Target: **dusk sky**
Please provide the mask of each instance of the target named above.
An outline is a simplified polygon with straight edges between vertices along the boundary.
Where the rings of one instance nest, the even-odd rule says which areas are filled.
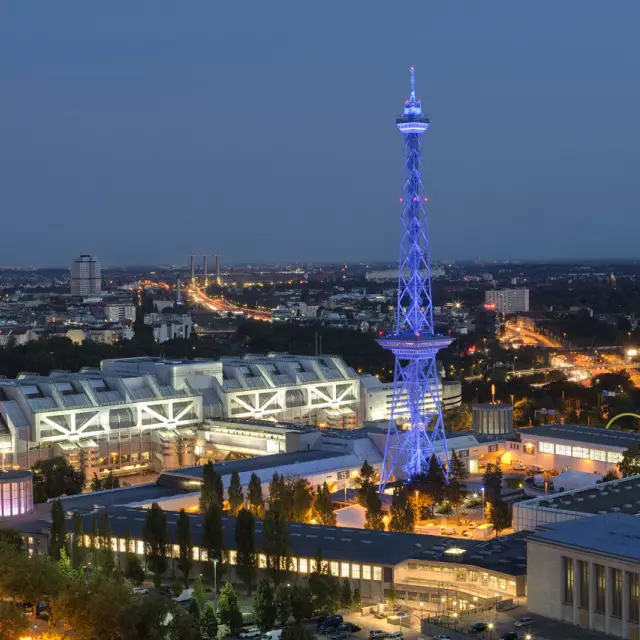
[[[528,2],[489,0],[391,2],[384,0],[242,2],[137,0],[31,2],[7,0],[0,4],[0,165],[1,265],[65,266],[79,253],[94,253],[105,265],[186,262],[189,253],[221,253],[223,262],[366,260],[397,260],[402,179],[402,138],[394,123],[408,93],[408,65],[416,66],[418,93],[433,124],[425,136],[425,180],[429,194],[429,229],[434,259],[545,259],[637,257],[640,234],[640,1],[573,0]]]

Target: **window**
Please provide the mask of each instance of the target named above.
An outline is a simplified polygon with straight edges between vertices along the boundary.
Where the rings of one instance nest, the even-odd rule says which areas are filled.
[[[196,546],[193,546],[192,551],[192,559],[196,561],[200,561],[200,547]]]
[[[201,556],[200,560],[203,562],[207,562],[208,560],[208,553],[207,549],[203,548],[201,548]]]
[[[145,550],[144,547],[144,543],[142,540],[138,540],[137,539],[136,544],[137,549],[136,550],[138,555],[143,555]]]
[[[490,586],[495,589],[498,585],[497,577],[492,575],[491,577],[490,575]]]
[[[621,569],[612,569],[612,608],[611,615],[618,618],[622,617],[622,580],[623,578]]]
[[[488,573],[482,573],[482,584],[484,585],[488,585],[489,578]]]
[[[358,564],[353,564],[351,565],[352,577],[354,579],[360,579],[361,575],[360,569],[360,565]]]
[[[375,566],[377,567],[373,567],[373,580],[380,581],[382,581],[382,569],[383,568]]]
[[[571,456],[572,454],[571,446],[566,445],[562,444],[556,444],[556,455]]]
[[[366,580],[371,580],[371,566],[367,565],[363,565],[362,569],[363,571],[363,579]]]
[[[633,622],[640,622],[640,574],[633,572],[628,572],[628,610],[629,620]]]
[[[308,559],[306,558],[300,558],[299,561],[299,572],[302,573],[308,573]]]
[[[602,450],[595,449],[591,449],[590,452],[590,457],[592,460],[599,461],[606,461],[606,451]]]
[[[259,568],[266,568],[267,564],[266,559],[266,555],[264,554],[259,554],[258,559],[258,564]]]
[[[589,566],[588,562],[582,561],[578,561],[578,565],[580,574],[580,584],[579,603],[579,607],[585,609],[589,610],[589,581],[590,577],[589,572]]]
[[[236,565],[237,563],[237,553],[235,550],[231,550],[227,553],[229,553],[228,557],[230,566],[231,565]]]
[[[507,588],[506,579],[500,578],[499,581],[499,589],[503,591],[506,591]]]
[[[574,601],[574,563],[573,558],[563,557],[564,592],[564,603],[567,604],[572,605]]]
[[[554,452],[554,445],[553,443],[545,442],[540,442],[538,446],[539,452],[544,453],[549,453],[553,454]]]
[[[349,570],[350,566],[349,563],[342,562],[340,567],[341,573],[341,577],[346,578],[344,577],[348,578],[350,574],[349,575]]]
[[[576,446],[572,446],[572,456],[576,458],[585,459],[589,459],[589,449],[584,447]]]
[[[330,574],[334,576],[339,576],[339,563],[336,561],[332,561],[329,563],[330,567]]]
[[[607,462],[616,463],[616,464],[622,461],[622,453],[619,452],[609,451],[607,453]]]
[[[467,581],[477,582],[478,578],[478,572],[476,571],[470,570],[468,573]]]
[[[456,581],[466,581],[466,570],[464,569],[460,569],[456,570]]]
[[[606,591],[606,568],[602,565],[597,564],[593,567],[595,568],[596,587],[595,592],[595,612],[600,613],[605,613]]]

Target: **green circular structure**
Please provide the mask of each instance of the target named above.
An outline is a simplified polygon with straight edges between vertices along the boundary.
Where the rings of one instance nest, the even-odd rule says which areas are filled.
[[[605,428],[607,429],[617,420],[622,417],[634,417],[639,420],[640,420],[640,415],[639,415],[635,413],[622,413],[613,417],[607,424]]]

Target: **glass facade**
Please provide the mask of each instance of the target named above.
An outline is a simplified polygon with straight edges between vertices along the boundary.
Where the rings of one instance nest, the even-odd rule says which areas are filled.
[[[619,463],[622,458],[622,454],[618,452],[598,449],[588,448],[581,446],[574,446],[562,444],[556,444],[549,442],[540,441],[537,446],[540,453],[548,453],[581,459],[588,459],[598,461],[613,463]]]
[[[595,612],[600,613],[605,613],[606,601],[606,567],[602,565],[597,564],[594,565],[595,571],[595,578],[596,582],[595,587]]]
[[[573,558],[563,557],[564,590],[564,603],[572,605],[574,602],[574,563]]]
[[[28,472],[10,472],[0,475],[0,519],[13,517],[29,513],[33,510],[32,481],[32,475]]]

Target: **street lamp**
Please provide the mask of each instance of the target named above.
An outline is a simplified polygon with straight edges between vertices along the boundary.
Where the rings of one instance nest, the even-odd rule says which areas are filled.
[[[483,523],[485,519],[485,488],[483,487],[481,488],[482,498],[482,509]]]
[[[489,623],[488,625],[489,633],[489,640],[491,640],[492,636],[493,628],[494,630],[494,625],[493,623]]]
[[[424,602],[420,602],[420,631],[422,634],[422,628],[423,614],[423,610]]]
[[[214,570],[214,599],[216,603],[215,609],[217,612],[217,569],[218,559],[215,558],[211,561],[213,562]]]
[[[532,640],[532,636],[531,633],[527,633],[525,636],[525,640]]]

